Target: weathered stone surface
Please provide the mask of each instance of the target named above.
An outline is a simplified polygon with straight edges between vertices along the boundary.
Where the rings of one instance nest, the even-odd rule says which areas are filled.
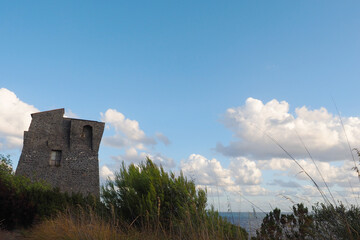
[[[43,179],[54,187],[59,187],[62,192],[77,192],[99,196],[99,173],[98,152],[100,143],[104,129],[104,123],[95,121],[75,119],[71,118],[64,118],[64,108],[32,114],[32,121],[30,125],[29,130],[24,132],[24,142],[21,156],[16,171],[16,175],[22,175],[28,177],[33,180]]]

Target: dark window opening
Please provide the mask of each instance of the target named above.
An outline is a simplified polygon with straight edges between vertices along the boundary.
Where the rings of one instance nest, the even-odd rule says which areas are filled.
[[[92,127],[89,125],[87,125],[83,127],[83,130],[82,135],[81,135],[84,141],[84,144],[91,149],[92,149],[92,140],[93,136],[92,131]]]
[[[60,166],[61,158],[61,151],[59,150],[52,150],[51,153],[49,163],[50,166]]]

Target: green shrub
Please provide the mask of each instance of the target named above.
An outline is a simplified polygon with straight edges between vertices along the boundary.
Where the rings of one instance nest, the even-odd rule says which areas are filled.
[[[206,191],[201,189],[197,190],[193,181],[189,181],[182,173],[177,177],[172,173],[165,172],[162,167],[158,167],[149,159],[138,166],[132,164],[127,169],[123,164],[114,181],[108,180],[106,185],[102,187],[102,202],[97,198],[90,196],[85,197],[80,194],[72,194],[62,193],[57,189],[53,189],[47,184],[43,182],[32,182],[24,177],[15,176],[12,170],[10,158],[1,156],[0,167],[0,221],[3,227],[9,230],[19,227],[25,228],[30,227],[36,222],[46,222],[56,218],[68,208],[76,216],[87,212],[101,220],[101,225],[111,223],[111,226],[126,234],[140,234],[139,239],[144,234],[166,239],[247,239],[247,234],[245,230],[226,221],[213,208],[206,210],[207,200]]]
[[[360,208],[355,206],[346,207],[341,203],[337,206],[322,204],[317,204],[312,207],[313,212],[309,213],[307,208],[302,204],[293,205],[293,212],[289,214],[281,214],[280,210],[276,209],[267,214],[262,223],[261,227],[257,232],[257,236],[252,239],[345,239],[360,239]]]
[[[196,190],[194,182],[189,180],[181,173],[177,178],[173,172],[168,173],[161,167],[156,166],[148,157],[147,161],[138,165],[131,164],[127,169],[123,163],[119,172],[115,174],[115,180],[108,179],[106,183],[102,188],[102,198],[105,204],[109,209],[113,208],[117,217],[131,225],[143,228],[155,229],[160,228],[165,231],[176,233],[184,239],[204,238],[204,235],[211,235],[218,239],[226,238],[229,239],[235,239],[247,238],[247,234],[245,230],[239,227],[233,225],[223,219],[213,210],[206,210],[207,202],[207,198],[206,191],[201,189]]]
[[[313,207],[313,211],[314,219],[318,233],[319,231],[324,238],[325,239],[360,239],[360,207],[352,205],[346,208],[341,202],[337,206],[321,204],[317,204]]]
[[[308,209],[302,204],[298,204],[293,206],[293,212],[290,214],[281,214],[281,210],[276,208],[268,214],[264,218],[260,228],[257,232],[257,236],[252,239],[316,239],[316,229],[314,224],[314,220],[313,216],[309,214]]]
[[[0,217],[1,227],[11,229],[18,225],[26,225],[27,222],[31,221],[34,217],[34,206],[30,202],[27,195],[17,190],[15,186],[19,186],[20,179],[15,180],[9,156],[0,155]]]
[[[36,221],[52,216],[58,212],[63,210],[69,207],[79,205],[85,207],[91,207],[99,211],[103,206],[98,199],[91,196],[85,197],[80,194],[69,194],[60,192],[59,189],[54,189],[48,184],[44,182],[32,182],[27,178],[20,176],[15,176],[11,164],[9,156],[4,156],[0,154],[0,226],[9,230],[13,229],[16,227],[30,227]]]
[[[197,214],[203,216],[207,199],[204,190],[196,191],[194,182],[188,180],[181,174],[177,178],[173,173],[167,174],[162,167],[158,168],[149,158],[146,163],[142,163],[138,166],[131,164],[127,169],[123,164],[116,176],[114,181],[108,180],[102,188],[102,198],[107,206],[114,206],[118,216],[126,220],[130,223],[137,219],[136,224],[143,223],[147,219],[154,223],[161,222],[165,227],[175,223],[179,219],[184,219],[189,214],[193,217]]]

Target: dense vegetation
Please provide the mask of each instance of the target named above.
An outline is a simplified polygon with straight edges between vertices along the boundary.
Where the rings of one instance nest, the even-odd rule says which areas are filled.
[[[182,173],[178,176],[157,166],[149,159],[137,166],[133,164],[127,167],[123,164],[113,180],[108,179],[101,191],[102,200],[90,196],[62,193],[57,189],[53,189],[47,184],[43,182],[31,182],[25,178],[14,175],[9,156],[0,155],[0,227],[10,230],[17,228],[31,228],[26,233],[30,239],[156,239],[247,239],[248,235],[245,230],[226,221],[211,207],[207,209],[207,197],[206,190],[196,188],[194,182],[184,177]],[[253,239],[360,239],[360,208],[356,206],[344,206],[341,202],[336,205],[320,203],[313,206],[311,212],[302,204],[294,205],[291,213],[283,214],[279,209],[275,209],[267,214]]]
[[[31,182],[25,178],[14,175],[9,157],[1,155],[0,160],[0,225],[4,228],[8,229],[34,227],[28,232],[29,238],[36,239],[94,239],[194,239],[247,239],[248,235],[245,230],[226,221],[212,208],[207,210],[207,202],[206,191],[201,189],[197,190],[194,183],[182,175],[176,177],[174,173],[168,173],[156,165],[149,159],[138,166],[132,164],[127,168],[123,164],[113,181],[109,179],[102,188],[102,201],[89,196],[85,197],[79,194],[68,195],[59,191],[42,182]]]
[[[33,223],[55,215],[58,211],[62,211],[69,206],[75,206],[77,205],[85,207],[101,205],[100,201],[90,196],[84,197],[80,194],[74,194],[70,195],[66,193],[61,193],[58,189],[54,189],[44,182],[30,182],[30,180],[24,177],[14,175],[14,174],[9,156],[0,155],[0,226],[10,230],[16,227],[25,228],[32,226]]]
[[[206,191],[201,189],[197,190],[193,181],[189,181],[181,172],[177,178],[174,173],[166,173],[162,167],[157,166],[149,159],[144,163],[142,163],[138,166],[131,164],[127,169],[123,163],[114,180],[108,180],[106,184],[102,187],[102,198],[105,204],[109,209],[113,208],[117,217],[128,224],[132,224],[141,228],[149,228],[153,230],[161,229],[162,231],[171,232],[183,239],[202,238],[205,236],[213,236],[217,238],[234,239],[247,239],[247,234],[245,230],[240,227],[231,224],[220,217],[218,213],[213,210],[206,210],[207,202]]]
[[[357,206],[351,206],[347,208],[341,203],[337,206],[321,204],[317,204],[312,207],[312,211],[311,214],[303,204],[294,204],[292,213],[282,215],[280,210],[276,209],[267,214],[262,223],[261,227],[257,232],[257,236],[251,239],[323,239],[360,239],[360,208]]]

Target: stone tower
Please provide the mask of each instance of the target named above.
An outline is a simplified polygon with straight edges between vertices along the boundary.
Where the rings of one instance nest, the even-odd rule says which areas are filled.
[[[24,131],[24,140],[22,152],[16,171],[16,175],[22,175],[28,177],[32,180],[44,180],[54,187],[59,187],[62,192],[79,192],[86,195],[91,194],[99,197],[99,174],[98,151],[104,128],[104,123],[95,121],[83,120],[63,117],[64,113],[64,109],[53,110],[31,114],[32,120],[28,131]]]

